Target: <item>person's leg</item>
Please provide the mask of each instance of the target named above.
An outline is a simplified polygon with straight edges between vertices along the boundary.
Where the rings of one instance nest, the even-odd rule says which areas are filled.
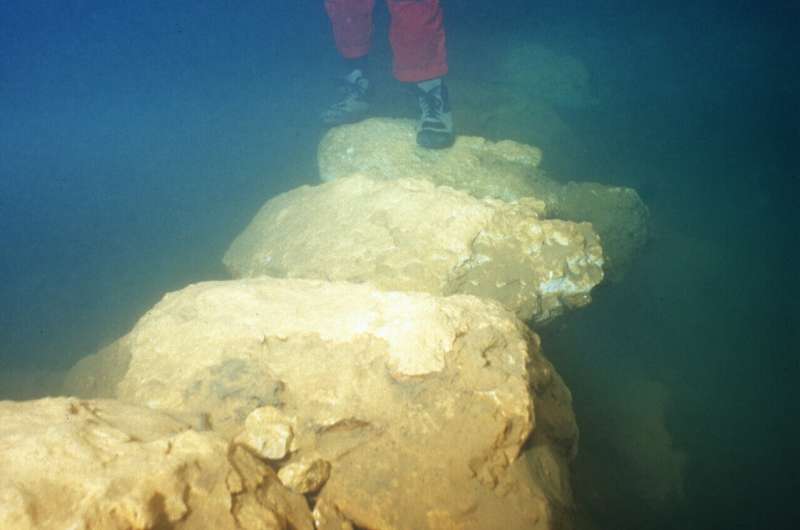
[[[401,82],[419,82],[441,77],[447,73],[445,38],[442,10],[438,0],[387,0],[391,16],[390,40],[394,54],[394,75]]]
[[[421,113],[417,136],[418,145],[429,148],[443,148],[452,145],[454,138],[452,116],[447,88],[442,78],[448,72],[442,10],[438,0],[387,0],[391,16],[390,39],[394,55],[394,74],[398,81],[416,83]]]
[[[370,49],[373,26],[372,16],[374,5],[374,0],[325,0],[325,7],[332,24],[335,42],[338,50],[345,59],[356,59],[367,55]]]
[[[344,81],[341,98],[323,113],[322,118],[325,123],[332,125],[355,122],[365,117],[369,109],[368,98],[371,86],[366,73],[367,54],[370,48],[373,28],[372,15],[375,0],[325,0],[325,7],[332,24],[335,43],[345,63]]]

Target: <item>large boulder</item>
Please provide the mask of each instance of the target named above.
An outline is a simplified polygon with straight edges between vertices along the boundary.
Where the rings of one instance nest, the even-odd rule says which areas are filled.
[[[460,189],[478,198],[494,198],[512,202],[524,197],[534,197],[544,203],[543,216],[577,222],[590,222],[600,236],[606,261],[605,266],[611,277],[620,278],[647,240],[649,211],[635,190],[592,183],[562,183],[548,176],[539,166],[543,154],[538,148],[509,140],[494,142],[478,137],[458,136],[452,148],[444,150],[429,150],[418,147],[415,142],[415,124],[409,120],[374,118],[359,123],[332,128],[323,138],[318,149],[318,163],[320,179],[328,181],[360,173],[375,179],[413,178],[430,180],[436,184]]]
[[[103,388],[121,399],[187,417],[204,418],[202,423],[278,466],[278,477],[298,492],[315,494],[314,516],[320,529],[361,527],[379,530],[464,528],[545,529],[563,524],[572,501],[565,473],[567,462],[575,453],[577,434],[569,392],[551,365],[540,353],[538,337],[500,304],[470,296],[437,297],[422,293],[384,292],[366,284],[262,278],[196,284],[166,296],[114,347],[77,365],[70,377],[75,390]],[[519,458],[524,445],[531,457]]]
[[[107,530],[184,529],[253,530],[314,529],[312,515],[303,496],[284,487],[272,469],[243,447],[234,447],[215,433],[194,431],[186,424],[156,411],[106,400],[86,401],[73,398],[58,398],[24,402],[0,401],[0,528],[7,530],[59,530],[93,528]]]
[[[520,318],[541,323],[590,301],[590,290],[601,281],[603,257],[598,238],[588,224],[539,219],[543,208],[541,201],[526,197],[510,203],[490,198],[477,199],[466,193],[418,179],[375,180],[357,175],[313,187],[303,186],[268,201],[243,233],[236,238],[223,260],[235,277],[270,276],[369,282],[385,290],[422,291],[439,295],[466,293],[498,300],[517,313]]]
[[[478,198],[490,197],[508,201],[534,196],[548,203],[547,190],[537,186],[537,174],[532,170],[538,167],[543,155],[539,148],[508,140],[493,142],[479,137],[457,136],[453,147],[442,150],[432,150],[419,147],[416,143],[416,127],[413,120],[381,118],[372,118],[358,123],[332,128],[322,139],[317,151],[319,172],[322,181],[328,181],[358,173],[377,179],[417,178],[429,180],[436,184],[463,190]]]

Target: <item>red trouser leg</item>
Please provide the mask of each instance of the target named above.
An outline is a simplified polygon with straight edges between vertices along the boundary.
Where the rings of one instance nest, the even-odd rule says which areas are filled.
[[[445,40],[442,11],[438,0],[387,0],[391,16],[390,39],[394,54],[394,74],[397,79],[404,82],[416,82],[443,76],[447,71]],[[373,26],[372,19],[374,0],[325,0],[325,6],[331,21],[337,48],[344,57],[350,59],[366,55],[370,47]]]
[[[325,0],[325,7],[331,21],[337,49],[345,58],[352,59],[364,56],[369,52],[371,41],[373,24],[372,19],[372,14],[374,6],[374,0]]]
[[[438,0],[387,0],[391,16],[390,39],[394,55],[394,74],[397,79],[404,82],[417,82],[444,76],[447,72],[445,37],[442,10]]]

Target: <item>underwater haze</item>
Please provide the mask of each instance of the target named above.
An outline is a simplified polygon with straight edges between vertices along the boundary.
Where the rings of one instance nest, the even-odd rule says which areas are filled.
[[[636,188],[650,211],[650,240],[623,277],[597,287],[590,305],[541,330],[543,349],[571,389],[581,437],[571,476],[582,529],[795,528],[797,519],[795,456],[798,411],[797,170],[798,125],[797,2],[697,1],[672,2],[515,0],[501,2],[442,0],[448,37],[452,104],[458,130],[461,80],[506,86],[517,97],[537,102],[553,120],[521,126],[513,120],[471,125],[468,134],[540,144],[544,151],[543,167],[556,178]],[[165,294],[193,282],[228,277],[220,260],[230,243],[267,199],[297,186],[317,183],[316,148],[325,131],[318,117],[335,92],[340,66],[322,0],[268,1],[177,0],[169,2],[0,0],[0,399],[29,399],[56,393],[63,370],[122,335]],[[373,58],[379,114],[414,118],[415,102],[390,76],[385,5],[378,1]]]

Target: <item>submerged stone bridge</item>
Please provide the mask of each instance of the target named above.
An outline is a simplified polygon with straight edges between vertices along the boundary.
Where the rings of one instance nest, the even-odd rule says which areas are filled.
[[[74,366],[64,384],[70,397],[0,405],[0,528],[229,529],[518,530],[568,528],[573,507],[567,466],[577,451],[578,432],[567,387],[542,352],[534,328],[590,302],[591,290],[602,280],[606,264],[599,236],[587,218],[556,218],[569,191],[535,172],[541,153],[528,145],[462,137],[450,151],[432,152],[416,149],[408,123],[392,120],[372,120],[330,131],[320,146],[321,185],[302,187],[268,200],[223,258],[234,279],[194,284],[165,296],[125,336]]]

